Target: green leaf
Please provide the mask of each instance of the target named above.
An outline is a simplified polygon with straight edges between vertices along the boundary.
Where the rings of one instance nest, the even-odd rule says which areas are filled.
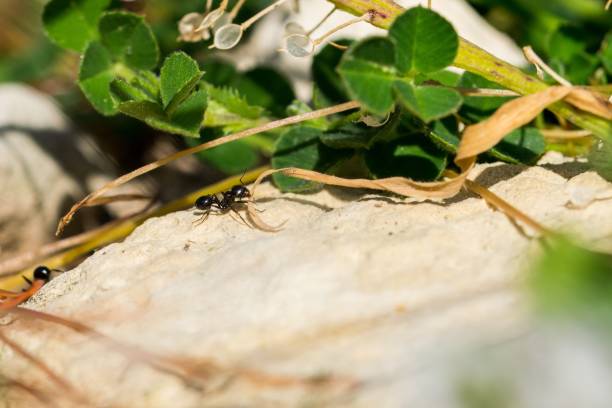
[[[312,109],[305,102],[296,99],[287,107],[286,112],[286,116],[293,116],[302,114],[312,112]],[[308,127],[320,129],[320,130],[324,131],[328,129],[330,125],[330,120],[326,117],[322,117],[313,119],[302,122],[302,124]]]
[[[574,55],[586,51],[587,45],[585,41],[587,34],[584,30],[574,26],[561,26],[550,38],[548,46],[548,53],[551,58],[557,58],[566,63],[571,61]]]
[[[183,52],[175,52],[166,58],[161,69],[160,76],[160,93],[163,106],[168,112],[172,112],[181,103],[186,99],[197,84],[203,74],[200,70],[196,61]]]
[[[478,122],[490,116],[497,109],[510,100],[510,97],[493,97],[467,96],[463,98],[463,104],[460,110],[460,115],[465,119],[469,119],[468,123]],[[501,89],[499,85],[480,76],[466,71],[463,75],[459,83],[459,87],[466,88]]]
[[[438,14],[428,9],[421,7],[415,7],[398,16],[389,30],[389,36],[395,45],[396,65],[399,71],[404,74],[428,73],[438,71],[452,64],[457,54],[459,43],[458,36],[453,27],[449,22]]]
[[[410,111],[426,122],[441,118],[457,112],[462,102],[462,97],[456,90],[449,88],[434,86],[414,86],[406,81],[396,81],[394,86],[399,97],[399,101]]]
[[[606,36],[603,42],[599,55],[601,61],[608,73],[612,76],[612,31],[606,35]]]
[[[288,79],[277,71],[270,68],[259,67],[236,76],[230,85],[238,90],[246,99],[249,104],[263,107],[277,117],[282,117],[287,107],[295,98],[295,94],[292,86]]]
[[[199,137],[199,132],[206,108],[207,97],[205,90],[200,90],[191,94],[174,112],[171,116],[168,116],[160,104],[148,101],[130,101],[119,104],[119,109],[122,113],[140,120],[152,127],[169,133],[181,135],[189,137]]]
[[[570,63],[565,63],[557,58],[550,59],[550,64],[553,69],[563,77],[575,84],[587,84],[590,77],[595,71],[599,65],[599,60],[596,56],[588,54],[585,51],[574,55]],[[550,83],[556,83],[551,78]]]
[[[413,179],[419,181],[430,181],[438,179],[446,167],[447,163],[447,154],[435,146],[426,138],[418,134],[414,134],[407,138],[398,139],[391,143],[379,144],[365,153],[365,161],[373,177],[378,178],[401,176]]]
[[[533,270],[528,274],[535,303],[540,312],[556,317],[577,318],[583,323],[588,319],[592,322],[604,323],[609,329],[612,318],[612,255],[585,249],[564,238],[552,239],[542,257],[535,264]]]
[[[446,69],[426,74],[421,74],[417,75],[416,80],[417,84],[421,84],[426,81],[435,81],[445,86],[452,87],[457,87],[461,79],[461,75],[455,72]]]
[[[335,149],[369,149],[376,143],[385,143],[398,137],[396,132],[399,122],[400,116],[399,112],[393,112],[390,117],[386,118],[386,123],[379,127],[369,127],[362,123],[351,123],[345,124],[333,130],[321,134],[320,139],[324,144]]]
[[[340,103],[348,100],[348,93],[337,72],[337,68],[345,52],[329,44],[328,44],[314,56],[311,70],[313,79],[317,87],[321,92],[323,97],[331,103]],[[336,40],[335,43],[345,46],[350,46],[353,42],[349,40]]]
[[[135,85],[146,91],[152,99],[158,100],[160,92],[160,81],[156,74],[150,71],[140,70],[135,72],[135,76],[132,78],[131,82]]]
[[[327,146],[337,149],[349,148],[352,149],[369,148],[373,142],[380,129],[374,128],[370,128],[364,125],[360,125],[351,123],[333,131],[322,133],[319,139]]]
[[[155,100],[148,92],[136,84],[130,83],[120,78],[115,78],[111,84],[111,91],[114,96],[121,102],[134,101],[144,101],[146,100],[154,102]]]
[[[203,64],[203,68],[206,72],[204,78],[207,82],[219,87],[228,87],[235,88],[244,98],[248,104],[262,107],[269,111],[275,116],[279,117],[284,116],[286,107],[294,100],[295,96],[291,83],[284,76],[274,69],[263,67],[258,67],[245,72],[238,73],[232,65],[217,61],[210,61]]]
[[[210,60],[208,59],[199,63],[205,73],[203,78],[206,82],[218,87],[227,86],[233,81],[236,76],[240,75],[232,64],[216,60]]]
[[[110,84],[114,80],[113,65],[110,54],[107,49],[98,42],[91,42],[85,51],[81,62],[79,76],[79,86],[87,98],[97,111],[105,115],[113,115],[117,113],[117,108],[110,89]]]
[[[360,101],[367,110],[380,115],[384,115],[394,107],[394,98],[392,90],[393,83],[396,79],[396,72],[393,67],[394,61],[393,44],[385,38],[373,37],[360,42],[352,46],[345,54],[338,68],[340,74],[352,98]]]
[[[95,40],[98,36],[98,21],[102,13],[110,4],[112,0],[51,0],[45,6],[42,18],[45,30],[49,38],[58,45],[65,48],[77,51],[82,51],[90,41]]]
[[[228,112],[240,117],[254,120],[255,119],[259,119],[264,113],[263,108],[256,106],[249,105],[245,98],[240,95],[238,91],[232,88],[207,86],[208,92],[210,98],[217,102]]]
[[[598,143],[594,146],[589,154],[589,163],[597,172],[601,177],[607,180],[612,182],[612,143],[608,141],[603,141],[600,143]]]
[[[227,143],[211,149],[198,153],[197,157],[206,163],[226,174],[241,174],[246,170],[257,165],[259,161],[259,155],[256,149],[246,141],[242,140],[238,140],[231,143]],[[195,146],[207,140],[187,139],[188,145]]]
[[[452,117],[451,117],[435,121],[429,133],[430,139],[438,146],[444,150],[452,154],[456,153],[460,142],[457,120]]]
[[[319,138],[321,134],[321,130],[303,126],[297,126],[290,129],[281,135],[277,141],[275,148],[274,154],[271,161],[273,168],[293,167],[324,172],[328,172],[331,168],[347,158],[347,152],[331,149],[320,143]],[[279,174],[274,174],[273,179],[275,183],[281,191],[289,192],[298,192],[315,191],[322,188],[321,184],[309,181],[292,178]]]
[[[516,130],[507,135],[502,141],[489,151],[489,155],[506,162],[516,164],[526,164],[530,165],[535,164],[545,151],[546,147],[546,142],[541,133],[538,129],[531,127],[525,127]]]
[[[194,92],[187,98],[171,113],[167,112],[173,124],[186,131],[184,135],[196,137],[199,136],[199,132],[202,125],[207,104],[207,94],[205,90],[200,90]]]
[[[122,62],[129,67],[135,69],[152,69],[156,67],[159,59],[159,49],[156,39],[147,23],[145,22],[143,17],[132,13],[117,11],[105,12],[99,23],[99,29],[102,44],[107,48],[115,61]]]

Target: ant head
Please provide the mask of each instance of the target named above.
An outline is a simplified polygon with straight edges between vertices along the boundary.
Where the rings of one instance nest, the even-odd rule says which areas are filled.
[[[46,282],[50,281],[51,275],[51,271],[48,267],[44,266],[37,266],[34,271],[33,276],[35,280],[42,280]]]
[[[200,210],[206,210],[210,209],[214,202],[214,197],[211,195],[203,195],[205,196],[200,196],[195,202],[195,207]]]
[[[230,191],[231,195],[237,198],[247,198],[251,196],[250,191],[246,186],[240,185],[236,185],[232,187]]]

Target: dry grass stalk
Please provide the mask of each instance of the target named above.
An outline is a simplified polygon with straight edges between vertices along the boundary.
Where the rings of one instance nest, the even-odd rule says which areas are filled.
[[[84,396],[79,394],[75,388],[71,384],[56,373],[40,359],[33,355],[18,344],[9,338],[0,330],[0,341],[4,343],[16,353],[36,367],[40,370],[62,391],[61,395],[81,404],[86,404],[87,400]]]
[[[140,216],[145,216],[151,209],[155,202],[149,196],[132,195],[134,200],[147,199],[152,200],[142,209],[132,214],[119,218],[97,228],[54,242],[49,243],[37,248],[32,249],[0,262],[0,278],[14,275],[31,266],[36,262],[40,261],[44,258],[52,255],[69,248],[75,247],[96,238],[102,234],[115,228],[125,222]],[[110,198],[112,203],[115,196],[107,196],[100,199],[96,205],[103,205],[102,199]],[[50,262],[38,262],[45,265]],[[126,195],[121,195],[118,197],[123,197]],[[0,297],[2,295],[0,290]]]
[[[173,161],[223,144],[250,136],[286,126],[331,115],[337,113],[358,108],[360,106],[358,102],[353,101],[342,104],[273,121],[263,125],[222,137],[176,153],[143,166],[108,183],[99,189],[91,193],[74,205],[70,210],[60,221],[56,231],[56,235],[60,235],[66,225],[70,222],[76,212],[83,207],[102,196],[108,191],[126,183],[140,176],[163,166]]]
[[[568,80],[564,78],[555,71],[543,61],[539,55],[535,52],[531,46],[524,46],[523,49],[523,53],[528,61],[533,64],[536,68],[540,79],[544,79],[542,71],[548,74],[558,83],[562,85],[567,87],[571,87],[572,85]]]
[[[58,316],[21,307],[15,307],[9,312],[22,317],[44,321],[65,327],[95,340],[132,361],[147,365],[159,371],[173,376],[182,380],[187,386],[204,391],[207,382],[214,376],[221,376],[225,378],[244,380],[256,386],[269,387],[333,387],[354,388],[358,383],[350,378],[331,376],[323,379],[319,378],[306,378],[287,375],[276,375],[241,367],[223,367],[210,360],[199,358],[162,356],[116,340],[85,324]]]
[[[17,380],[13,379],[9,377],[5,374],[0,374],[0,387],[16,389],[20,390],[34,398],[44,406],[53,406],[50,399],[46,393],[34,387]]]
[[[548,106],[566,97],[570,92],[572,88],[562,87],[551,87],[541,92],[518,98],[508,102],[501,107],[489,118],[477,124],[469,126],[464,131],[455,161],[458,162],[475,156],[493,147],[510,132],[529,123]]]
[[[592,136],[592,132],[588,130],[576,130],[554,129],[544,129],[540,131],[546,139],[569,140],[580,139]]]
[[[587,89],[579,87],[573,87],[568,95],[565,99],[565,101],[580,109],[605,119],[612,120],[612,103],[602,95]]]

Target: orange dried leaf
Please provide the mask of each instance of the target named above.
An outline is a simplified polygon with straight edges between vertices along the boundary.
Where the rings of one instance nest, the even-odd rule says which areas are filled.
[[[612,104],[601,95],[589,90],[582,88],[574,87],[565,99],[569,103],[582,110],[612,121]]]
[[[545,90],[537,93],[521,97],[508,102],[501,107],[488,119],[466,128],[459,146],[455,162],[460,163],[467,158],[474,157],[488,150],[494,146],[512,131],[530,122],[548,106],[564,98],[571,92],[572,88],[566,87],[550,87]]]
[[[468,163],[468,168],[459,175],[444,181],[430,182],[418,182],[402,177],[392,177],[373,180],[367,179],[348,179],[299,168],[291,168],[273,169],[262,173],[255,182],[251,190],[254,196],[257,187],[265,178],[275,173],[281,173],[287,176],[335,186],[376,190],[389,192],[407,197],[430,198],[448,198],[457,194],[461,189],[471,167]],[[259,217],[250,202],[248,208],[249,217],[255,226],[265,231],[272,232],[278,231],[286,221],[277,226],[272,226],[266,223]]]

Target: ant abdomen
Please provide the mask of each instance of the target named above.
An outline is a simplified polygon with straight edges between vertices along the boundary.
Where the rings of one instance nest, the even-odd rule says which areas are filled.
[[[203,195],[205,196],[200,196],[195,202],[195,206],[197,209],[205,211],[205,210],[209,210],[216,201],[215,197],[211,195]]]
[[[33,276],[35,280],[42,280],[48,283],[51,278],[51,271],[48,267],[44,266],[39,266],[37,267],[36,267],[33,273]]]
[[[228,194],[235,198],[247,198],[251,195],[249,190],[246,186],[242,185],[235,185],[229,190],[230,191],[224,194]]]

